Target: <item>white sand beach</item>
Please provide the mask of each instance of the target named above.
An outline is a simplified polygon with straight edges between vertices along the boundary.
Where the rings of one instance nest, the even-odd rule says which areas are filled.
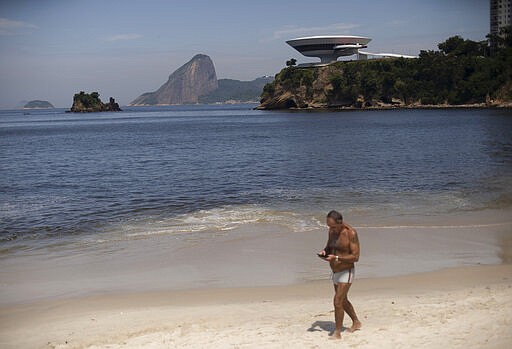
[[[327,339],[334,327],[333,288],[328,278],[328,265],[313,254],[325,243],[325,229],[306,232],[277,231],[270,225],[267,230],[233,231],[217,237],[197,239],[170,254],[171,238],[167,235],[152,239],[119,241],[106,246],[104,251],[98,249],[76,254],[34,255],[4,260],[0,272],[0,348],[88,348],[289,348],[512,348],[512,249],[510,211],[493,211],[407,221],[357,224],[363,249],[356,279],[349,296],[363,324],[362,330],[355,333],[344,333],[341,342]],[[195,283],[178,283],[185,277],[193,279]],[[346,315],[345,326],[351,326],[350,319]]]
[[[195,290],[102,295],[5,306],[0,309],[0,347],[5,348],[179,348],[337,348],[511,348],[512,341],[512,265],[497,265],[450,268],[440,271],[385,278],[356,279],[351,291],[351,299],[363,323],[363,329],[355,333],[344,333],[341,341],[328,340],[328,336],[334,325],[331,301],[332,287],[329,281],[313,282],[291,286]],[[345,326],[350,325],[350,319],[345,317]]]

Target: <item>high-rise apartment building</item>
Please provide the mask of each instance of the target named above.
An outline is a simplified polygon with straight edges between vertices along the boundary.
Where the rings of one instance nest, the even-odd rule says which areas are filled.
[[[501,28],[512,25],[511,14],[512,16],[512,0],[490,0],[490,34],[499,34]]]

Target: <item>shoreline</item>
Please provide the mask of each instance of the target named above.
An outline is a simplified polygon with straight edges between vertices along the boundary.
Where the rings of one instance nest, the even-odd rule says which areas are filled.
[[[333,326],[333,316],[331,310],[332,287],[329,280],[285,286],[126,293],[117,293],[47,301],[0,307],[0,344],[5,348],[139,348],[143,347],[166,348],[186,345],[191,348],[242,347],[246,348],[269,347],[335,347],[340,344],[326,339]],[[344,344],[386,348],[435,347],[444,343],[448,347],[480,347],[507,348],[512,342],[510,312],[512,308],[512,264],[449,268],[438,271],[393,277],[356,279],[349,295],[363,323],[363,329],[353,334],[344,334]],[[345,325],[350,325],[346,316]]]
[[[159,107],[182,106],[199,106],[203,105],[207,106],[230,105],[240,105],[259,104],[259,101],[232,101],[234,102],[225,101],[225,102],[203,103],[198,103],[176,104],[128,104],[124,107]]]
[[[255,110],[270,111],[317,111],[321,112],[336,111],[371,111],[394,110],[421,110],[466,109],[484,109],[507,110],[512,109],[512,102],[493,104],[482,103],[455,105],[444,104],[438,105],[423,105],[419,104],[405,105],[390,105],[368,106],[357,107],[353,106],[311,107],[302,108],[298,107],[284,108],[269,108],[258,106],[254,108]]]
[[[1,269],[0,306],[99,294],[106,292],[146,292],[166,290],[179,290],[297,285],[311,281],[328,279],[329,275],[328,265],[316,256],[316,251],[324,247],[326,232],[323,226],[305,228],[300,224],[294,228],[269,222],[254,224],[250,215],[247,223],[225,230],[209,230],[196,233],[168,234],[169,224],[154,225],[152,221],[132,226],[112,226],[105,235],[85,236],[66,245],[48,246],[21,253],[14,251],[0,259]],[[354,215],[348,223],[358,230],[362,246],[361,259],[358,265],[358,278],[365,278],[406,275],[452,267],[474,265],[494,265],[512,261],[512,223],[509,209],[436,216],[406,216],[399,219],[386,217],[368,219]],[[217,220],[219,212],[211,212]],[[195,218],[208,220],[207,215]],[[262,212],[256,212],[256,216],[263,217]]]

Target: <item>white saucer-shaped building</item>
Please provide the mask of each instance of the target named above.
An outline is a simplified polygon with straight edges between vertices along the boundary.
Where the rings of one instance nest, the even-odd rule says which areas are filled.
[[[343,35],[335,35],[331,36],[315,36],[298,38],[285,41],[291,46],[305,56],[310,57],[320,57],[321,63],[325,64],[337,61],[338,57],[343,56],[348,56],[357,54],[359,49],[366,48],[371,39],[366,37]]]

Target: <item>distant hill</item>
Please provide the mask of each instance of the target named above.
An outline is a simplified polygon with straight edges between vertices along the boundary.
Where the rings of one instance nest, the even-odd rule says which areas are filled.
[[[26,100],[22,100],[20,101],[14,106],[16,109],[23,108],[25,104],[26,104],[30,101]]]
[[[272,82],[274,78],[272,77],[261,77],[251,81],[244,81],[229,79],[218,79],[218,88],[208,94],[199,97],[199,103],[224,103],[229,101],[244,102],[254,101],[259,102],[261,94],[265,85]]]
[[[157,91],[145,93],[133,100],[129,105],[163,105],[186,104],[196,104],[199,100],[199,96],[206,94],[217,89],[218,85],[215,69],[210,57],[202,54],[198,54],[170,75],[167,81]]]
[[[213,63],[208,55],[198,54],[170,75],[167,81],[157,91],[144,93],[131,102],[129,106],[152,105],[169,105],[184,104],[241,102],[258,101],[265,85],[273,81],[273,77],[264,77],[258,78],[252,81],[242,81],[230,79],[217,79],[215,68]]]
[[[33,100],[28,102],[22,107],[25,109],[50,109],[55,107],[50,103],[50,102],[42,100]]]

